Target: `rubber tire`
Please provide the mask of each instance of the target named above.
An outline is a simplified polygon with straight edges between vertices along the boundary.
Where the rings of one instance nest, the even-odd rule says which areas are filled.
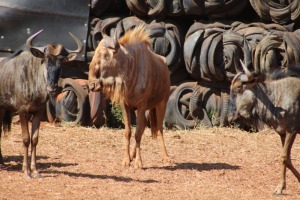
[[[181,84],[174,90],[170,96],[168,101],[167,106],[165,117],[165,124],[166,128],[177,128],[181,130],[192,129],[196,126],[196,123],[190,115],[189,110],[189,100],[188,96],[191,96],[194,90],[195,85],[196,87],[196,82],[186,82]]]

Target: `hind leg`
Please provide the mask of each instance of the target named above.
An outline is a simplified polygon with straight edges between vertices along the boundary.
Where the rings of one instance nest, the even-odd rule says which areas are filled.
[[[28,126],[28,113],[25,111],[19,111],[20,122],[22,131],[23,150],[24,153],[22,169],[23,169],[24,175],[27,178],[31,178],[29,165],[28,158],[28,150],[30,143],[30,138]]]
[[[136,156],[136,143],[135,143],[132,150],[130,154],[130,160],[132,161]],[[135,111],[135,117],[137,117],[137,111]]]
[[[170,164],[173,163],[173,160],[169,157],[167,152],[165,143],[163,135],[163,122],[166,108],[166,104],[162,102],[162,103],[158,105],[155,109],[156,109],[157,127],[157,135],[160,141],[162,154],[162,160],[166,163]]]
[[[134,147],[131,152],[130,157],[132,161],[136,156],[136,144],[135,142]],[[147,121],[146,117],[144,118],[145,122],[144,122],[147,127]],[[136,117],[137,116],[137,112],[135,112]]]

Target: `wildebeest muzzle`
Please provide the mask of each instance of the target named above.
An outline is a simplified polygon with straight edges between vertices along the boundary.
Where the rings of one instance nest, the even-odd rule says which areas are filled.
[[[229,124],[233,124],[237,119],[238,118],[236,113],[229,113],[228,116],[228,122]]]
[[[90,91],[95,92],[96,92],[100,91],[103,87],[103,81],[102,83],[101,79],[96,79],[98,80],[89,81],[89,87]]]
[[[53,85],[49,85],[49,83],[46,88],[48,93],[53,96],[57,94],[58,94],[58,84]]]

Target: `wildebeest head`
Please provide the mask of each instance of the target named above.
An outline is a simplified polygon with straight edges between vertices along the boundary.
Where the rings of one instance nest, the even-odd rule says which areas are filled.
[[[249,119],[252,113],[251,110],[255,102],[255,97],[252,92],[248,91],[259,82],[260,82],[263,77],[264,76],[257,76],[252,74],[245,65],[242,61],[240,61],[244,72],[241,72],[236,75],[233,79],[231,83],[230,92],[229,111],[228,118],[228,122],[231,123],[236,122],[240,124],[240,116],[248,116],[245,118]],[[247,111],[247,113],[240,113],[242,109],[242,111]]]
[[[60,77],[61,73],[61,64],[68,61],[74,60],[78,54],[82,51],[83,47],[82,43],[76,38],[73,34],[69,33],[76,43],[78,48],[75,50],[69,50],[65,48],[62,44],[46,44],[48,45],[42,47],[38,47],[32,46],[32,42],[34,38],[42,32],[42,30],[33,35],[27,39],[26,44],[27,48],[29,49],[33,56],[42,59],[42,65],[45,65],[47,73],[46,75],[47,83],[47,92],[52,95],[56,95],[58,88],[58,81]]]
[[[90,90],[95,92],[98,91],[102,90],[104,86],[107,87],[114,87],[116,80],[118,72],[117,60],[117,56],[120,48],[120,45],[117,40],[115,34],[115,38],[108,37],[104,37],[100,42],[96,50],[92,60],[89,67],[89,86]]]

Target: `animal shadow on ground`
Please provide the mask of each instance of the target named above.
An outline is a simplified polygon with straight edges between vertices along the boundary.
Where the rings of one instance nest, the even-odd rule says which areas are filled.
[[[157,183],[158,181],[152,179],[142,180],[134,179],[126,177],[110,175],[101,175],[97,174],[79,173],[72,172],[66,171],[62,171],[52,170],[47,172],[52,173],[53,173],[66,175],[70,177],[82,178],[97,179],[111,179],[118,182],[132,182],[149,183]]]
[[[5,170],[10,171],[21,171],[22,169],[23,156],[19,155],[21,156],[8,156],[4,157],[5,169]],[[57,168],[71,166],[77,165],[78,164],[70,163],[59,163],[61,162],[56,163],[56,162],[51,163],[47,162],[49,163],[37,163],[38,166],[40,171],[43,171],[51,167],[55,167]],[[37,156],[37,160],[45,160],[49,158],[50,157],[44,156]]]
[[[215,170],[235,170],[240,169],[240,166],[231,165],[226,163],[174,163],[174,165],[172,166],[154,167],[147,168],[149,169],[161,169],[174,171],[177,170],[196,170],[200,171]]]
[[[79,165],[76,163],[71,163],[51,162],[38,162],[37,164],[39,168],[39,170],[42,174],[43,177],[52,177],[60,175],[66,175],[72,177],[82,178],[99,179],[111,179],[120,182],[133,182],[150,183],[154,183],[159,181],[157,181],[152,179],[142,180],[136,180],[131,178],[125,177],[116,176],[91,174],[81,173],[70,172],[68,171],[54,170],[59,168]],[[21,171],[22,169],[23,156],[5,156],[4,159],[5,165],[4,169],[8,171]],[[37,160],[45,160],[49,158],[50,157],[44,156],[37,156]]]

